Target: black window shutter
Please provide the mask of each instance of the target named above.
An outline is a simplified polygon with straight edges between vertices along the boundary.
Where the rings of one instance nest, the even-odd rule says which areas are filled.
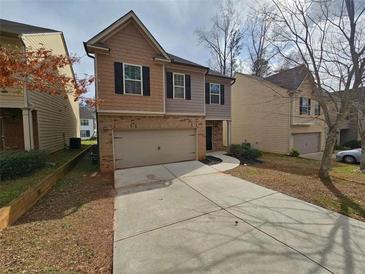
[[[223,105],[225,104],[225,100],[223,99],[225,99],[225,95],[224,86],[222,83],[220,86],[220,104]]]
[[[185,75],[185,99],[187,100],[191,100],[191,79],[190,75]]]
[[[123,94],[123,64],[118,62],[114,62],[114,66],[115,80],[115,93],[119,94]]]
[[[303,114],[303,97],[300,97],[300,101],[299,112],[301,114]]]
[[[142,70],[143,76],[142,74],[143,80],[143,96],[150,96],[150,71],[149,67],[147,67],[143,66]]]
[[[173,81],[172,83],[173,79],[172,80],[173,76],[172,72],[166,72],[166,92],[167,98],[173,98]]]
[[[206,104],[210,104],[210,85],[209,83],[205,83],[205,102]]]
[[[311,99],[308,99],[308,110],[307,114],[310,114],[311,110]]]

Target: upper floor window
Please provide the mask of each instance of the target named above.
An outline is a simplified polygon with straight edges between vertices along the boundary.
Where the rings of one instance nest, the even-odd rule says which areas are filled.
[[[89,120],[85,119],[81,119],[80,124],[81,122],[81,126],[89,126]]]
[[[220,84],[212,83],[210,83],[210,103],[213,104],[220,104]]]
[[[306,97],[300,97],[300,106],[299,111],[300,115],[301,115],[305,114],[310,115],[311,105],[311,99]]]
[[[142,95],[142,67],[138,65],[124,64],[124,94],[127,94]]]
[[[178,98],[185,99],[185,75],[183,74],[177,73],[173,73],[173,86],[174,98]]]
[[[319,102],[315,102],[315,104],[314,111],[316,116],[322,115],[321,114],[321,110],[320,103]]]

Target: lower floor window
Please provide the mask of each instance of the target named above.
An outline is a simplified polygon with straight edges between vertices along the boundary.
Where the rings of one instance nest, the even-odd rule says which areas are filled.
[[[90,137],[90,130],[81,130],[81,132],[80,133],[82,134],[80,134],[82,138],[83,137]]]

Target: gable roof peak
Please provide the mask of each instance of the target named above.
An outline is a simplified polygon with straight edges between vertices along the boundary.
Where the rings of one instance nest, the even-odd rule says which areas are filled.
[[[129,21],[129,20],[133,20],[141,29],[151,41],[157,49],[166,60],[170,61],[169,55],[167,53],[153,36],[150,32],[138,17],[133,10],[130,10],[130,11],[121,17],[106,28],[97,34],[86,42],[86,49],[88,46],[92,46],[99,43],[103,43],[103,39],[110,34],[113,33],[123,25]]]

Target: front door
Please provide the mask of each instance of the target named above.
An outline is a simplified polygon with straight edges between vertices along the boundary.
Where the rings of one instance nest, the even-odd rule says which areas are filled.
[[[212,150],[213,146],[212,148],[212,138],[213,128],[209,126],[207,127],[206,128],[206,150]]]

